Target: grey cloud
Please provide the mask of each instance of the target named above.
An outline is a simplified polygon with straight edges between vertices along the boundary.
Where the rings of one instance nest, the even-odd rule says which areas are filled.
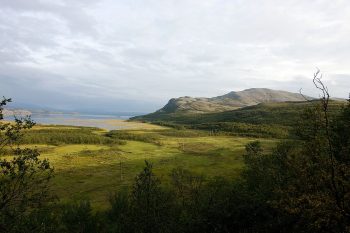
[[[89,0],[62,0],[58,1],[40,0],[2,0],[0,4],[0,80],[5,84],[1,86],[0,91],[15,97],[19,96],[23,101],[41,101],[52,92],[57,106],[71,105],[66,103],[71,99],[76,103],[85,99],[119,103],[128,99],[137,107],[137,102],[147,100],[150,112],[169,98],[183,95],[204,96],[215,96],[230,91],[253,87],[265,87],[295,91],[304,88],[305,94],[316,95],[310,77],[317,66],[323,71],[334,96],[346,97],[350,78],[349,57],[350,47],[348,41],[350,34],[350,3],[346,1],[330,1],[266,0],[263,5],[259,0],[236,1],[222,0],[167,0],[163,1]]]

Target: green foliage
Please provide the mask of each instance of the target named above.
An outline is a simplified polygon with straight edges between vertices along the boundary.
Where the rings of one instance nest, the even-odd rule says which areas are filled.
[[[267,138],[286,138],[289,134],[288,127],[276,125],[270,124],[272,125],[259,124],[257,125],[244,123],[228,122],[220,122],[216,123],[205,123],[199,124],[192,126],[192,128],[206,130],[213,132],[215,134],[226,134],[230,135],[246,137]]]
[[[42,129],[30,130],[26,132],[21,141],[21,143],[26,144],[47,144],[51,145],[68,144],[124,144],[121,140],[112,139],[100,134],[94,133],[94,129],[86,128],[68,129],[64,129],[56,128],[54,129]]]
[[[139,135],[141,134],[133,134],[126,131],[116,130],[112,130],[106,133],[106,135],[107,137],[115,139],[124,140],[138,141],[150,143],[159,144],[159,137],[156,136],[152,134],[148,134],[144,135],[145,134]]]
[[[315,107],[305,111],[301,125],[297,130],[301,140],[293,142],[282,142],[270,155],[264,155],[256,142],[247,146],[247,153],[245,157],[246,169],[243,175],[251,192],[258,198],[266,203],[270,203],[271,207],[282,211],[295,221],[294,231],[319,232],[348,232],[350,228],[349,222],[350,212],[350,186],[349,139],[350,131],[348,125],[350,118],[348,113],[350,104],[341,113],[337,118],[330,117],[326,108]]]
[[[21,119],[16,118],[14,123],[6,123],[0,122],[0,152],[4,147],[13,148],[13,159],[2,159],[0,162],[0,230],[3,232],[24,232],[23,224],[30,215],[35,211],[54,199],[49,192],[49,188],[48,183],[52,176],[53,170],[48,161],[39,159],[39,151],[27,148],[21,149],[16,146],[23,135],[23,131],[30,128],[35,124],[28,118]],[[0,120],[3,119],[2,111],[4,106],[11,100],[5,98],[0,104]]]
[[[196,203],[190,203],[194,200],[199,199],[196,197],[200,194],[203,187],[204,182],[204,178],[203,176],[194,174],[194,173],[180,167],[177,168],[173,169],[170,175],[171,177],[172,184],[175,190],[175,193],[178,198],[183,206],[190,205],[194,206],[194,207],[198,204]]]
[[[93,233],[98,232],[98,223],[97,218],[92,212],[91,206],[89,201],[83,200],[78,202],[67,204],[62,207],[62,213],[60,221],[61,225],[60,232],[79,233]]]
[[[175,223],[174,215],[172,213],[174,210],[174,206],[173,197],[170,193],[163,190],[160,185],[160,181],[154,174],[152,170],[152,164],[146,161],[146,165],[142,172],[137,176],[131,193],[130,202],[131,229],[135,232],[172,232],[172,228]]]
[[[180,129],[197,129],[209,131],[212,134],[218,134],[227,133],[230,135],[255,137],[260,138],[266,137],[279,138],[288,138],[290,129],[298,126],[300,114],[302,114],[305,108],[312,105],[318,101],[312,101],[310,102],[296,102],[274,103],[268,103],[255,105],[234,110],[215,113],[192,114],[176,113],[166,113],[158,112],[151,114],[134,118],[134,120],[141,120],[150,122],[164,126]],[[344,102],[336,101],[329,101],[329,115],[336,115],[344,104]]]
[[[169,129],[167,130],[162,130],[158,131],[158,134],[169,137],[178,137],[191,138],[198,137],[209,136],[210,134],[204,131],[197,130],[179,129]]]
[[[109,224],[109,228],[111,232],[118,233],[126,232],[128,231],[129,223],[130,207],[130,203],[128,193],[126,189],[124,189],[111,196],[110,201],[111,208],[110,209],[107,213],[107,219]]]

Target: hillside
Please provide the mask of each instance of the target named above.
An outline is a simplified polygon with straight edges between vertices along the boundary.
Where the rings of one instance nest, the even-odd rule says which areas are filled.
[[[158,112],[140,117],[136,117],[133,119],[138,119],[140,118],[146,121],[155,122],[161,121],[182,124],[201,124],[219,122],[235,122],[255,124],[277,124],[287,126],[294,126],[299,116],[304,109],[318,103],[316,100],[309,102],[292,102],[270,103],[261,103],[256,105],[228,111],[213,113],[194,113],[190,114],[186,113],[166,113]],[[330,101],[330,107],[331,111],[335,111],[341,108],[345,102],[342,101]]]
[[[215,132],[227,133],[231,135],[235,135],[257,137],[269,137],[282,138],[287,137],[291,129],[297,125],[303,111],[307,108],[318,104],[318,100],[314,100],[309,102],[304,101],[286,102],[278,102],[262,103],[233,110],[213,113],[190,113],[182,112],[168,113],[160,111],[143,116],[132,118],[132,120],[140,120],[173,127],[178,128],[200,129]],[[329,105],[331,114],[338,112],[344,104],[346,102],[332,100]]]
[[[201,113],[220,112],[237,109],[243,107],[255,105],[261,103],[272,103],[276,102],[297,101],[305,101],[304,97],[300,94],[283,91],[274,90],[263,88],[251,88],[253,89],[242,90],[244,91],[233,92],[220,96],[209,98],[196,98],[185,96],[186,97],[175,98],[171,99],[163,108],[157,111],[163,113]]]

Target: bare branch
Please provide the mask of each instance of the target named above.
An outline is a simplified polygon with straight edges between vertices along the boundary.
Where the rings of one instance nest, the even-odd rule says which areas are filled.
[[[312,102],[312,100],[306,97],[302,92],[302,88],[300,88],[299,93],[304,99],[306,102]]]

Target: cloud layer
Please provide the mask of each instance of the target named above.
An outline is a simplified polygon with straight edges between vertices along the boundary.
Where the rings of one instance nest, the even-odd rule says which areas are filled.
[[[71,1],[29,0],[1,0],[0,5],[0,94],[12,97],[19,102],[34,102],[39,105],[67,109],[80,109],[84,106],[97,109],[108,108],[117,111],[152,111],[162,105],[168,98],[185,95],[200,96],[213,96],[223,94],[229,91],[255,87],[264,87],[287,90],[296,92],[301,88],[309,95],[318,95],[313,89],[311,79],[316,66],[324,72],[324,79],[334,97],[347,97],[350,85],[350,23],[350,2],[345,0],[312,0],[308,1],[287,0],[283,1],[271,0],[167,0],[163,1],[149,0],[77,0]]]

